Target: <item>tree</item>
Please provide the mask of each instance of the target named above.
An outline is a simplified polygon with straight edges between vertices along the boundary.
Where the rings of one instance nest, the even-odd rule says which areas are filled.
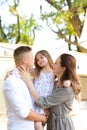
[[[45,1],[50,5],[51,5],[50,13],[48,12],[43,13],[41,14],[42,18],[42,20],[46,20],[47,25],[48,25],[53,32],[57,35],[57,38],[59,38],[63,39],[68,43],[69,47],[69,49],[71,49],[71,45],[75,45],[77,47],[77,51],[83,52],[87,52],[87,49],[82,46],[82,44],[79,44],[78,39],[80,38],[84,24],[86,13],[87,4],[87,0],[79,0],[81,1],[77,0],[43,0]],[[42,11],[42,8],[41,9]]]
[[[0,1],[0,5],[3,6],[1,5],[5,6],[3,5],[7,3],[5,2],[7,2],[9,10],[9,12],[11,15],[12,16],[16,19],[15,20],[12,24],[5,25],[1,25],[0,28],[1,30],[2,28],[1,34],[4,34],[0,36],[0,41],[5,42],[18,43],[22,43],[26,44],[33,45],[35,38],[35,31],[39,29],[40,29],[40,27],[37,22],[34,18],[32,14],[31,15],[29,19],[26,15],[20,15],[19,11],[20,5],[21,0],[13,0],[11,4],[9,0],[3,0],[5,1]]]
[[[8,40],[4,31],[1,23],[2,23],[1,18],[0,16],[0,42],[8,42]]]
[[[78,51],[83,52],[87,52],[87,49],[81,45],[83,43],[79,44],[79,40],[83,29],[84,27],[84,22],[87,16],[86,14],[87,12],[86,10],[87,6],[87,0],[43,0],[43,2],[46,2],[47,6],[49,6],[49,10],[47,11],[43,10],[43,5],[41,2],[40,8],[41,16],[40,18],[44,21],[46,21],[46,25],[54,32],[57,37],[57,39],[59,38],[64,39],[67,43],[69,47],[70,51],[72,49],[72,45],[76,46],[77,50]],[[34,17],[32,13],[30,18],[29,18],[25,15],[20,15],[19,8],[20,8],[21,0],[14,0],[10,2],[9,0],[1,0],[0,2],[0,6],[4,5],[7,2],[9,9],[10,14],[15,17],[16,21],[16,22],[13,23],[8,25],[1,25],[1,27],[0,27],[4,35],[2,35],[1,36],[0,40],[2,41],[7,40],[8,42],[17,43],[22,42],[26,44],[33,44],[35,37],[35,31],[39,29],[40,29],[41,25],[38,24],[40,24]],[[3,37],[4,36],[4,39]]]

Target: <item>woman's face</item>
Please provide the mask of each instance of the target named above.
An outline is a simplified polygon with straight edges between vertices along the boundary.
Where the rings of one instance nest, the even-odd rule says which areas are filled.
[[[64,72],[65,70],[65,67],[62,67],[61,64],[61,59],[62,58],[58,57],[55,62],[53,66],[53,71],[55,75],[60,77],[60,75],[61,77]]]

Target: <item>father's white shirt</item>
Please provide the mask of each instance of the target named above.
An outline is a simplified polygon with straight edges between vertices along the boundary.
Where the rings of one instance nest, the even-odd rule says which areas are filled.
[[[7,110],[8,120],[8,130],[35,130],[34,127],[34,122],[29,120],[27,120],[25,119],[29,113],[30,109],[30,108],[34,109],[33,104],[33,102],[31,96],[29,92],[29,90],[25,83],[21,78],[18,73],[17,69],[16,68],[13,72],[13,74],[8,77],[5,82],[3,88],[3,92],[5,97]]]

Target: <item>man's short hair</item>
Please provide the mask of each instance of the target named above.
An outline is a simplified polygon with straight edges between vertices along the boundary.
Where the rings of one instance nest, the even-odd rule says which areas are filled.
[[[20,61],[21,58],[23,58],[24,54],[28,52],[32,51],[32,48],[28,46],[21,46],[15,49],[13,54],[14,60],[16,64]]]

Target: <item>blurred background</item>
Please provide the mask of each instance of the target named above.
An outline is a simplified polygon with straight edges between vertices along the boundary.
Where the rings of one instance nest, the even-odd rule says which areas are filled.
[[[31,46],[33,48],[34,54],[39,50],[44,49],[48,50],[52,57],[54,61],[61,53],[69,53],[75,56],[77,61],[77,72],[80,77],[83,86],[81,94],[81,102],[79,105],[75,100],[73,106],[73,110],[71,114],[72,117],[76,127],[76,130],[87,130],[87,126],[85,120],[87,113],[87,35],[87,2],[86,0],[75,1],[69,0],[71,1],[65,0],[66,1],[60,0],[7,0],[0,0],[0,130],[6,130],[7,117],[6,113],[6,109],[3,95],[2,90],[5,76],[7,71],[13,69],[14,67],[13,53],[14,49],[18,47],[18,46],[25,45]]]

